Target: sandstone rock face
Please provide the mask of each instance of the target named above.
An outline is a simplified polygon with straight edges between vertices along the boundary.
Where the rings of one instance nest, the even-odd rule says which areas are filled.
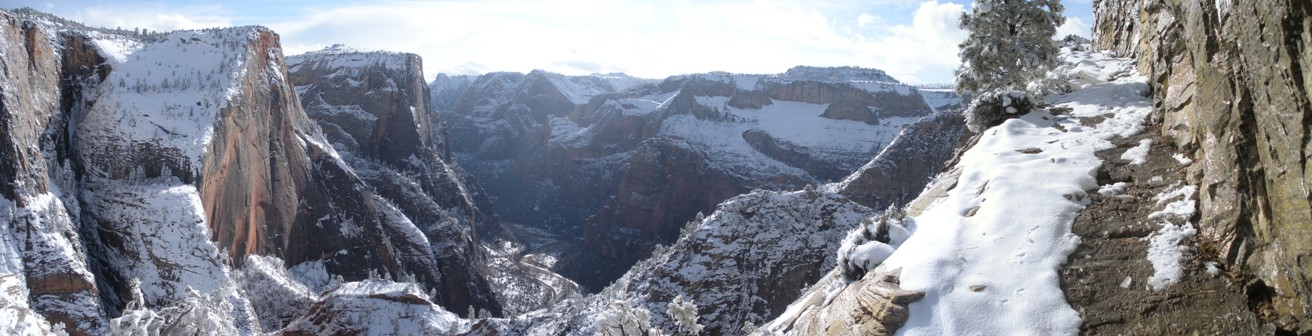
[[[1312,42],[1312,7],[1301,1],[1218,2],[1214,4],[1168,0],[1108,0],[1096,5],[1095,46],[1138,59],[1140,71],[1149,75],[1156,104],[1154,118],[1161,122],[1163,135],[1196,160],[1185,176],[1188,182],[1199,186],[1199,235],[1212,243],[1218,256],[1251,272],[1253,281],[1247,285],[1252,304],[1286,330],[1300,332],[1312,331],[1312,265],[1305,261],[1312,255],[1312,198],[1312,172],[1309,168],[1309,118],[1312,114],[1309,78],[1312,54],[1306,47]]]
[[[501,73],[484,75],[470,85],[449,116],[455,158],[472,171],[495,198],[499,214],[511,221],[547,228],[565,235],[586,237],[575,257],[562,260],[558,270],[596,291],[633,263],[647,256],[652,245],[672,243],[678,229],[695,215],[738,193],[755,188],[786,190],[841,179],[880,151],[901,126],[933,111],[916,89],[897,82],[880,71],[870,69],[801,67],[781,75],[744,75],[714,73],[671,77],[658,83],[611,75],[568,77],[541,72],[527,74]],[[598,265],[605,265],[607,276],[595,274]],[[675,155],[679,160],[662,159],[654,154]]]
[[[288,65],[292,83],[298,88],[308,115],[339,135],[329,140],[349,145],[346,149],[391,164],[401,164],[406,158],[434,145],[439,134],[435,128],[436,124],[428,110],[428,89],[424,79],[419,55],[382,52],[356,52],[337,46],[289,58]]]

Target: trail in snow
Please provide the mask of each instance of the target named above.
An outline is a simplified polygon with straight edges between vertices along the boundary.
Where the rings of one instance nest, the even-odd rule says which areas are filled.
[[[1111,138],[1139,133],[1151,108],[1145,77],[1134,72],[1131,61],[1111,58],[1099,53],[1065,51],[1063,55],[1067,64],[1058,70],[1069,73],[1077,92],[1047,97],[1051,110],[1039,110],[986,130],[979,142],[962,156],[959,166],[961,177],[948,196],[914,219],[914,233],[886,262],[886,267],[902,267],[901,287],[926,292],[925,298],[910,305],[910,319],[898,333],[905,335],[952,335],[956,334],[1037,335],[1078,334],[1080,317],[1066,302],[1059,284],[1058,269],[1080,241],[1070,230],[1076,216],[1089,202],[1088,193],[1099,189],[1094,175],[1102,162],[1094,153],[1112,147]],[[1106,118],[1092,128],[1081,124],[1081,118]]]

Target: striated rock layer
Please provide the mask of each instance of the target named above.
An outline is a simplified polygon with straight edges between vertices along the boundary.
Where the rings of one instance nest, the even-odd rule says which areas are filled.
[[[1186,181],[1198,186],[1199,214],[1195,221],[1207,252],[1248,271],[1251,280],[1246,286],[1252,307],[1284,329],[1304,333],[1312,329],[1312,265],[1307,262],[1312,255],[1312,167],[1308,156],[1312,148],[1312,103],[1312,84],[1307,80],[1312,74],[1312,6],[1305,1],[1220,1],[1213,3],[1167,0],[1107,0],[1096,3],[1095,46],[1138,59],[1139,71],[1150,75],[1155,105],[1153,118],[1160,122],[1163,135],[1197,162],[1186,172]]]

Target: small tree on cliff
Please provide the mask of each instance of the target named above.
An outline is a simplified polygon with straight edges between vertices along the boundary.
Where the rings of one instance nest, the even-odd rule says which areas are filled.
[[[1057,27],[1064,23],[1063,8],[1059,0],[976,0],[971,11],[962,15],[959,26],[969,32],[969,36],[960,46],[960,57],[963,63],[956,73],[957,92],[974,97],[965,112],[969,129],[976,132],[1010,117],[1027,112],[1033,105],[1029,92],[1058,64],[1058,48],[1053,38]]]

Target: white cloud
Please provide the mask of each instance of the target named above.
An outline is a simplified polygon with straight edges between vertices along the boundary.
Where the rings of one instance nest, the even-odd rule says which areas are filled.
[[[186,29],[195,29],[231,26],[231,21],[227,18],[213,13],[220,12],[217,6],[198,7],[182,9],[167,9],[160,7],[152,9],[132,9],[121,7],[92,6],[76,10],[66,18],[91,26],[114,28],[119,27],[126,29],[139,28],[145,28],[154,31],[166,31]],[[52,9],[54,5],[48,5],[47,10]]]
[[[65,17],[98,26],[165,30],[229,26],[233,23],[266,25],[281,35],[285,53],[291,55],[341,43],[359,49],[411,52],[422,56],[428,77],[443,72],[460,74],[541,69],[569,74],[622,71],[639,76],[657,78],[678,74],[713,71],[748,73],[777,73],[797,65],[836,66],[850,65],[880,68],[906,82],[947,82],[958,63],[955,46],[966,35],[956,28],[960,4],[915,0],[840,0],[817,2],[786,0],[733,0],[712,2],[688,0],[651,3],[634,0],[505,0],[492,3],[480,1],[391,1],[300,8],[276,4],[260,9],[215,6],[182,8],[163,5],[97,5],[89,7],[63,6]]]
[[[1067,17],[1065,23],[1056,30],[1055,38],[1061,38],[1070,35],[1078,35],[1087,38],[1091,36],[1091,27],[1078,17]]]
[[[864,28],[872,26],[878,24],[882,23],[883,19],[877,15],[873,15],[866,13],[861,13],[857,18],[857,26],[860,28]]]
[[[515,1],[493,5],[480,2],[402,2],[328,9],[269,26],[282,35],[287,54],[304,52],[341,42],[358,48],[414,52],[423,56],[428,76],[443,72],[546,70],[572,74],[626,70],[633,75],[658,78],[676,74],[713,71],[749,73],[777,73],[796,65],[840,66],[851,65],[881,68],[906,81],[946,81],[956,64],[956,45],[965,35],[955,28],[961,5],[933,2],[921,2],[910,25],[893,26],[881,17],[870,14],[847,16],[861,11],[821,10],[816,8],[838,8],[783,1],[761,0],[711,3],[685,0],[668,2],[661,6],[628,4],[609,1],[565,4],[551,1]],[[913,2],[900,0],[885,2],[899,7]]]
[[[939,83],[951,81],[952,72],[960,63],[958,56],[958,44],[966,38],[967,33],[957,27],[963,8],[960,4],[930,1],[922,3],[916,10],[910,26],[898,25],[891,28],[890,33],[865,42],[862,46],[876,65],[902,81],[916,83]]]

